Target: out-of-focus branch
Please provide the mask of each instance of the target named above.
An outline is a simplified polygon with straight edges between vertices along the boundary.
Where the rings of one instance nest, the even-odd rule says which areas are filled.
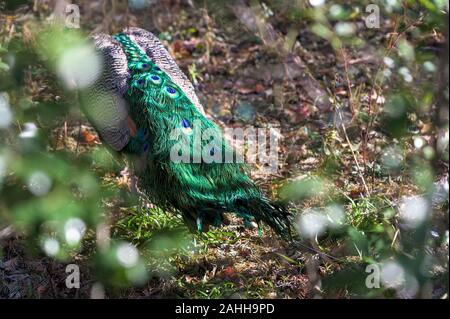
[[[449,22],[447,17],[446,21],[445,34],[445,46],[444,51],[441,56],[440,66],[439,70],[438,87],[436,94],[436,100],[438,109],[436,123],[441,129],[444,125],[448,125],[449,119],[449,110],[445,95],[443,92],[448,88],[449,82]]]
[[[251,6],[249,6],[242,0],[236,2],[231,6],[232,10],[242,24],[251,32],[260,38],[266,47],[270,48],[279,54],[284,64],[285,75],[292,81],[297,74],[300,74],[298,81],[305,90],[309,96],[315,103],[316,107],[323,112],[331,111],[331,104],[327,93],[322,86],[312,75],[307,66],[299,56],[292,53],[291,47],[287,44],[291,42],[276,31],[273,27],[264,17],[260,4],[256,1],[252,1]]]

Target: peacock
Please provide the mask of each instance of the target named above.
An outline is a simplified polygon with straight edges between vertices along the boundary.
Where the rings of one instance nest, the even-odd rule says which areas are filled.
[[[290,239],[290,213],[285,203],[269,200],[249,176],[247,166],[243,163],[224,160],[234,149],[222,136],[220,127],[207,117],[191,83],[159,40],[154,34],[140,28],[130,27],[115,35],[99,34],[92,36],[96,50],[103,60],[103,69],[93,84],[81,94],[84,113],[102,139],[113,152],[127,154],[132,158],[133,171],[137,178],[139,188],[153,204],[167,211],[180,214],[189,229],[194,232],[202,232],[213,226],[223,225],[224,213],[234,213],[248,226],[258,227],[260,221],[267,223],[281,238]],[[210,137],[194,144],[195,135],[206,133]]]

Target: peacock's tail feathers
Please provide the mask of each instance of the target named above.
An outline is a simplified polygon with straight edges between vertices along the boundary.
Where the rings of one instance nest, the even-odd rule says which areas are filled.
[[[289,212],[283,205],[270,202],[248,176],[246,165],[227,160],[234,151],[223,137],[219,127],[204,116],[182,89],[147,55],[145,51],[126,34],[119,34],[114,37],[121,45],[127,57],[130,76],[125,97],[129,105],[129,114],[139,129],[148,132],[147,164],[143,170],[139,172],[140,186],[155,204],[169,211],[181,212],[186,223],[190,229],[202,231],[210,225],[217,225],[221,223],[225,212],[231,212],[242,218],[247,225],[254,220],[265,222],[284,238],[289,238],[290,234]],[[187,162],[174,160],[173,155],[183,155]],[[214,160],[207,162],[201,152],[205,152]],[[208,138],[197,139],[208,131]]]

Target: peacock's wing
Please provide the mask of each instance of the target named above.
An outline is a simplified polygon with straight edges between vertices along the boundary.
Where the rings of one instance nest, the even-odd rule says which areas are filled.
[[[109,35],[100,34],[93,37],[96,50],[103,62],[101,70],[95,82],[88,88],[81,92],[83,110],[86,115],[101,137],[110,147],[116,151],[120,151],[129,143],[133,128],[129,121],[127,104],[123,96],[127,92],[129,75],[127,64],[127,58],[120,44]]]

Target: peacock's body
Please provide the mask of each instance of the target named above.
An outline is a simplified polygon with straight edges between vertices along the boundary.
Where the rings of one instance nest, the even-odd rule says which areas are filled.
[[[139,182],[139,188],[143,190],[153,203],[167,210],[180,212],[190,229],[201,231],[211,225],[220,225],[224,212],[232,212],[242,218],[247,225],[255,221],[264,221],[283,237],[288,238],[290,226],[288,212],[283,205],[269,201],[249,177],[243,164],[227,161],[226,157],[232,150],[228,143],[221,137],[221,130],[211,121],[207,119],[191,84],[159,41],[153,34],[138,28],[128,28],[124,32],[112,37],[105,35],[99,35],[94,38],[97,47],[105,62],[103,72],[97,81],[84,95],[86,103],[84,108],[86,114],[105,142],[116,151],[133,154],[135,161],[135,169]],[[205,136],[206,131],[208,138],[196,140],[197,136]]]

